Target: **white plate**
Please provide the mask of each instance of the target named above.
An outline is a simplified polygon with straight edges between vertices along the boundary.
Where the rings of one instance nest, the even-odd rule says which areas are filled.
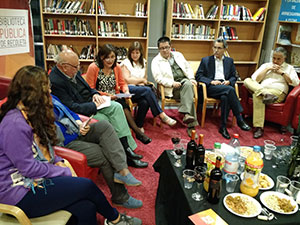
[[[268,187],[264,188],[259,188],[259,190],[268,190],[274,187],[275,184],[272,178],[267,175],[267,174],[262,173],[259,175],[263,175],[266,176],[267,179],[270,185]],[[243,180],[244,176],[244,171],[240,176],[241,180]]]
[[[250,153],[249,154],[253,151],[253,147],[245,146],[240,146],[241,155],[245,157],[246,159],[247,157],[246,153]],[[264,156],[264,154],[260,151],[261,158],[265,157]]]
[[[239,216],[247,218],[255,217],[259,215],[260,214],[262,209],[260,203],[255,199],[247,195],[240,193],[233,193],[226,195],[223,200],[223,203],[227,210],[236,215]],[[251,202],[256,206],[254,207],[256,210],[253,214],[249,215],[245,215],[241,214],[238,213],[233,211],[226,203],[226,201],[225,201],[228,196],[236,197],[239,196],[246,199]]]
[[[298,210],[298,204],[294,201],[292,197],[289,196],[279,192],[271,191],[266,191],[268,192],[263,192],[260,196],[260,200],[264,206],[265,206],[269,209],[275,212],[282,214],[293,214],[297,212]],[[295,207],[293,211],[288,213],[281,212],[277,210],[272,208],[267,204],[266,200],[270,195],[274,195],[279,197],[280,198],[284,198],[290,200],[291,204]],[[273,201],[271,204],[275,204]]]

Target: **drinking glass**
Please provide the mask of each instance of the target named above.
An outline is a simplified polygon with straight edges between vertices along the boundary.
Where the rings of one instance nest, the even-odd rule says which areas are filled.
[[[292,136],[290,137],[291,141],[291,144],[290,149],[291,149],[296,146],[298,140],[298,136]]]
[[[275,158],[275,164],[272,165],[272,168],[278,168],[280,164],[285,163],[285,159],[286,155],[285,150],[281,148],[277,148],[273,153],[273,155]]]
[[[192,194],[192,198],[196,201],[200,201],[203,200],[203,196],[199,193],[199,190],[202,185],[201,185],[204,181],[206,174],[207,167],[205,166],[196,166],[194,169],[195,173],[194,177],[197,184],[197,190],[198,188],[197,192],[196,192]]]
[[[291,195],[298,204],[300,204],[300,182],[296,181],[291,181],[291,183],[289,189],[291,191]]]
[[[174,154],[175,159],[177,159],[174,164],[175,167],[181,167],[182,165],[181,160],[181,156],[183,153],[184,149],[182,143],[179,142],[178,144],[174,144],[174,148],[175,156]]]
[[[289,186],[291,181],[290,180],[290,179],[284,176],[280,175],[281,176],[277,176],[276,189],[277,192],[285,193],[285,191],[288,187]]]
[[[191,189],[193,185],[195,179],[194,178],[195,172],[194,170],[186,169],[183,171],[184,187],[184,188],[189,189]]]
[[[186,153],[187,145],[189,141],[188,139],[181,139],[180,142],[183,146],[184,149],[183,154],[184,156]]]
[[[239,176],[236,174],[227,174],[225,175],[226,185],[226,191],[230,193],[234,192],[236,186],[239,180]]]
[[[276,149],[276,146],[272,145],[265,145],[264,147],[264,151],[265,159],[267,160],[271,160],[273,155],[273,153]]]
[[[274,141],[270,140],[264,140],[264,145],[266,146],[267,145],[271,145],[275,146],[276,143]]]
[[[173,142],[173,149],[174,151],[171,151],[170,155],[171,153],[174,157],[175,156],[175,145],[178,144],[179,144],[181,137],[181,133],[177,131],[171,131],[170,133],[172,144]]]

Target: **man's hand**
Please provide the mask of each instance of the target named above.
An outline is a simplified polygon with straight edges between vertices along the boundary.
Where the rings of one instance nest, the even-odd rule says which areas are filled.
[[[193,80],[190,80],[191,83],[197,86],[197,81],[192,79]]]
[[[83,126],[84,124],[83,122],[79,127],[80,134],[83,136],[84,136],[89,132],[90,128],[90,126],[89,125]]]
[[[174,82],[172,85],[172,87],[176,88],[180,88],[181,87],[181,83],[179,82]]]
[[[96,105],[96,107],[100,106],[101,104],[105,102],[105,101],[101,95],[95,94],[93,96],[93,101]]]
[[[222,84],[221,81],[217,80],[213,80],[213,82],[212,80],[210,84],[215,85],[221,85]]]
[[[221,83],[223,85],[229,85],[230,83],[230,81],[226,80]]]

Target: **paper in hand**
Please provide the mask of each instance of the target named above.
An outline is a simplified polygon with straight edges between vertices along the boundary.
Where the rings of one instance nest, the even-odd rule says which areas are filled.
[[[111,100],[110,96],[101,96],[105,101],[105,102],[98,106],[97,109],[98,110],[103,109],[101,108],[109,107],[111,104]]]

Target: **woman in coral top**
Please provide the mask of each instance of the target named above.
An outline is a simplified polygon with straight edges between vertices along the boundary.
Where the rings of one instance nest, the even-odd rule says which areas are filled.
[[[105,44],[100,48],[95,62],[89,65],[86,75],[86,80],[90,87],[95,89],[99,91],[102,95],[106,95],[110,96],[112,100],[115,100],[120,103],[123,107],[126,118],[129,125],[135,133],[138,140],[145,144],[149,144],[152,140],[143,133],[142,127],[138,127],[135,121],[132,116],[130,109],[126,102],[124,98],[117,98],[116,94],[122,93],[129,94],[129,90],[127,85],[123,77],[121,67],[117,63],[117,57],[116,49],[110,44]],[[139,116],[139,111],[137,116]]]

